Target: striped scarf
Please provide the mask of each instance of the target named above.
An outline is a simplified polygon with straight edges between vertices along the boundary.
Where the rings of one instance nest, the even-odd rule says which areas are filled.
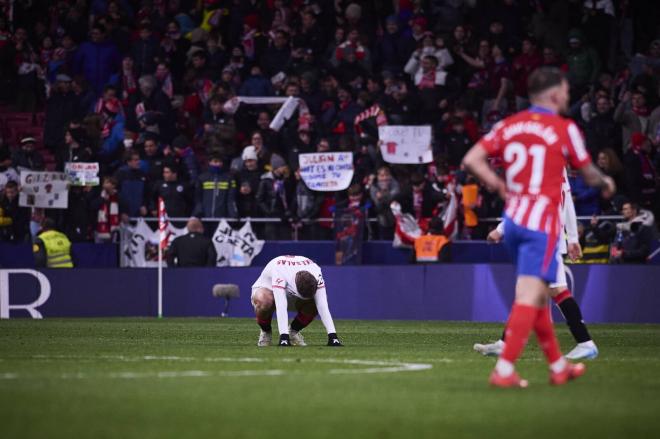
[[[97,216],[97,225],[96,229],[98,238],[103,239],[110,239],[112,233],[119,228],[119,207],[118,196],[117,194],[110,195],[106,201],[105,199],[99,210]]]
[[[378,104],[375,104],[370,107],[357,115],[354,120],[354,130],[359,134],[363,131],[359,125],[359,124],[365,120],[376,116],[376,125],[379,126],[387,125],[387,119],[386,115],[382,109],[380,108]]]

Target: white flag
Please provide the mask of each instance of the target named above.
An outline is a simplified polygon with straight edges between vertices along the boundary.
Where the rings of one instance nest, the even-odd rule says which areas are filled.
[[[217,266],[224,266],[241,267],[250,266],[252,261],[262,250],[265,241],[259,240],[254,233],[249,221],[244,224],[238,231],[234,230],[223,218],[220,222],[213,236],[213,241],[217,255]]]

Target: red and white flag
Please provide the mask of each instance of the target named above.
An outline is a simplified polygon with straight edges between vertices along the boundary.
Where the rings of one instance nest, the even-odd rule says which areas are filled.
[[[441,215],[444,226],[444,235],[450,240],[455,240],[458,236],[458,221],[457,217],[458,213],[458,196],[455,183],[450,182],[446,187],[449,200]]]
[[[169,243],[169,221],[167,215],[163,198],[159,196],[158,203],[158,218],[159,240],[160,249],[164,250],[168,247]]]

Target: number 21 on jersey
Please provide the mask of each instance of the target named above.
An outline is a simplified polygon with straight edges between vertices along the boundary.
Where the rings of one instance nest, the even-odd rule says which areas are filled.
[[[504,160],[508,165],[506,168],[506,180],[509,191],[517,193],[522,193],[527,189],[528,194],[539,194],[543,180],[546,154],[546,146],[535,144],[527,148],[522,143],[516,142],[511,142],[505,146],[503,156]],[[530,178],[528,182],[524,182],[517,178],[529,165],[531,156],[531,169],[529,169]]]

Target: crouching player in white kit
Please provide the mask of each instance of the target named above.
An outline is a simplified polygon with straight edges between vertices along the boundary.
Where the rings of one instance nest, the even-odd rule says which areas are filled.
[[[318,314],[328,334],[328,346],[342,346],[337,334],[328,306],[325,285],[320,267],[308,258],[301,256],[279,256],[270,261],[266,266],[252,288],[251,300],[254,307],[257,321],[261,331],[257,345],[261,347],[272,345],[272,329],[271,324],[273,312],[276,312],[279,334],[279,346],[306,346],[300,331],[312,322],[313,318]],[[289,309],[297,311],[297,315],[289,326],[287,313]]]
[[[576,347],[566,355],[566,358],[574,360],[585,359],[593,359],[597,357],[599,352],[588,331],[583,319],[579,306],[568,289],[563,261],[560,258],[556,282],[550,284],[552,299],[561,311],[572,334],[577,343]],[[564,180],[562,186],[561,224],[566,234],[566,239],[561,238],[558,247],[560,254],[567,254],[571,260],[575,260],[582,256],[578,239],[577,222],[574,204],[572,198],[571,191],[566,170],[564,170]],[[484,355],[497,356],[503,351],[505,340],[506,329],[500,340],[489,344],[474,344],[474,350]],[[499,242],[504,236],[504,225],[502,221],[488,236],[488,241]]]

